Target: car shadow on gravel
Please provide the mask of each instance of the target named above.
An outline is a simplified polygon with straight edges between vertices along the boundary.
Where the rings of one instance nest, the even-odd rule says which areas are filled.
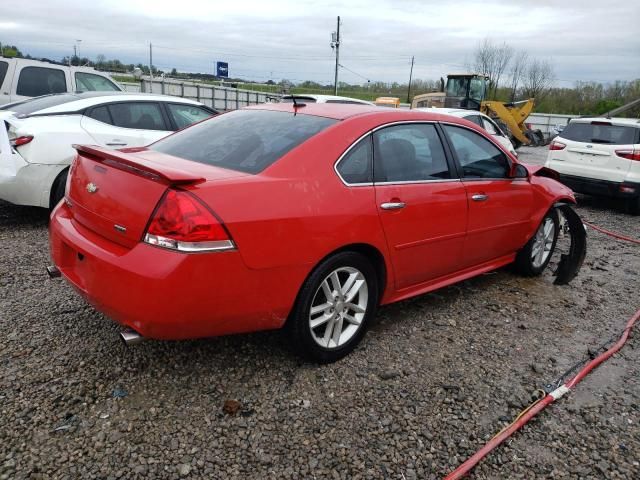
[[[49,216],[49,211],[43,208],[12,205],[0,200],[0,228],[6,228],[26,226],[40,227],[48,224]]]

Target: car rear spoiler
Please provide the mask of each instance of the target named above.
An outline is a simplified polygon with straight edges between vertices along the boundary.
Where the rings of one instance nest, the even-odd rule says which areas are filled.
[[[76,149],[82,157],[87,158],[100,163],[105,163],[112,167],[131,172],[153,180],[172,185],[201,183],[205,181],[205,178],[190,173],[184,170],[178,169],[166,164],[161,164],[121,151],[109,149],[93,145],[81,145],[73,144],[72,147]]]

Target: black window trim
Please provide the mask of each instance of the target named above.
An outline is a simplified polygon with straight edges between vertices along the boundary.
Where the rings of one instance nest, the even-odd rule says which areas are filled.
[[[514,181],[521,181],[525,180],[528,181],[528,178],[492,177],[484,177],[480,178],[476,177],[464,177],[462,167],[452,146],[449,137],[443,127],[442,132],[447,145],[448,150],[454,160],[455,164],[460,180],[463,182],[484,181],[489,180],[493,181],[498,180],[513,182]],[[447,121],[441,121],[440,125],[448,125],[468,130],[482,137],[496,147],[506,159],[511,170],[513,165],[513,161],[493,139],[487,138],[477,131],[461,124]],[[492,135],[487,133],[488,137]]]
[[[462,180],[461,173],[456,162],[454,162],[448,142],[438,122],[426,120],[408,120],[404,121],[395,121],[381,125],[369,130],[353,142],[342,154],[334,164],[334,170],[344,185],[348,187],[355,187],[385,185],[424,184],[433,183],[458,182]],[[413,180],[405,181],[395,181],[375,182],[377,181],[358,183],[349,183],[341,176],[338,170],[338,165],[358,143],[368,135],[371,135],[372,149],[372,178],[375,178],[374,163],[373,159],[375,146],[373,140],[373,134],[377,131],[388,127],[408,124],[429,124],[434,125],[444,150],[448,168],[452,178],[446,179]]]

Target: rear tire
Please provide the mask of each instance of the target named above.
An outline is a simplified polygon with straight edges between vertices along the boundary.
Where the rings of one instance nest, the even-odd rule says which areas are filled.
[[[540,275],[547,266],[554,252],[559,232],[559,220],[557,211],[553,207],[544,217],[534,235],[518,253],[515,262],[516,270],[523,275],[531,277]]]
[[[306,359],[320,363],[328,363],[336,361],[353,351],[363,337],[371,320],[375,315],[378,303],[378,280],[374,267],[366,257],[358,253],[348,251],[335,254],[318,265],[305,281],[301,289],[287,325],[293,347]]]
[[[53,184],[50,196],[50,200],[49,211],[53,210],[57,205],[64,197],[65,193],[67,177],[68,177],[68,169],[64,169],[56,178]]]

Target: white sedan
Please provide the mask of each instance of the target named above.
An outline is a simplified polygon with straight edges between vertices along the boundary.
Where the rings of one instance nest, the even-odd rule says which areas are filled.
[[[418,108],[414,110],[426,111],[451,115],[468,120],[483,128],[503,147],[517,157],[517,154],[513,145],[508,136],[497,124],[495,121],[488,116],[478,111],[461,109],[447,108]]]
[[[136,147],[150,144],[177,130],[215,115],[216,111],[198,102],[183,98],[161,95],[94,92],[87,93],[47,95],[0,107],[0,199],[16,204],[52,208],[63,198],[68,168],[76,153],[72,144],[94,144],[114,148]]]

